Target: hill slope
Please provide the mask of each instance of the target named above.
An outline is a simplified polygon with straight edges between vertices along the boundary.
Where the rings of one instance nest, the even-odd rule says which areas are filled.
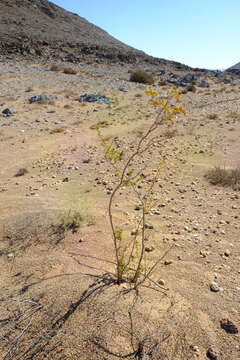
[[[227,69],[227,71],[232,70],[240,70],[240,62],[236,64]]]
[[[85,60],[93,60],[98,62],[105,61],[114,61],[133,62],[144,61],[152,63],[167,63],[166,60],[154,58],[119,41],[100,28],[92,24],[76,14],[67,11],[46,0],[1,0],[0,7],[0,46],[1,54],[15,54],[37,56],[48,58],[54,57],[63,60],[74,62]],[[172,62],[180,67],[182,64]]]

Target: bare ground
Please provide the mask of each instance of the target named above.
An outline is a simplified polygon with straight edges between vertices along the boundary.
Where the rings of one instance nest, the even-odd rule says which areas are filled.
[[[238,188],[212,186],[203,175],[214,166],[239,167],[240,103],[240,83],[225,85],[211,82],[211,89],[198,88],[196,93],[182,94],[182,102],[188,112],[186,117],[181,116],[170,132],[167,124],[159,128],[154,146],[142,159],[148,173],[152,174],[162,160],[161,179],[154,194],[154,206],[147,220],[153,227],[148,242],[151,252],[147,253],[148,264],[152,264],[167,252],[149,281],[137,293],[127,284],[117,285],[114,281],[114,260],[110,229],[107,216],[107,203],[116,179],[114,172],[105,159],[95,128],[101,124],[103,135],[121,138],[123,142],[123,161],[140,135],[154,118],[155,112],[144,93],[149,87],[128,82],[128,67],[79,65],[77,75],[71,75],[49,71],[48,65],[19,62],[1,64],[0,109],[11,108],[17,112],[11,117],[0,117],[0,229],[1,233],[0,252],[1,273],[0,282],[0,359],[114,359],[118,358],[161,359],[207,359],[207,351],[212,348],[220,360],[240,360],[239,334],[230,334],[220,327],[221,319],[228,319],[240,328],[239,305],[240,288],[239,277],[240,272],[239,223],[240,196]],[[116,204],[115,221],[123,225],[127,237],[134,230],[138,213],[134,210],[137,202],[130,190],[126,187]],[[77,233],[62,231],[59,225],[63,216],[75,211],[81,212],[83,220]],[[83,93],[101,93],[112,99],[112,105],[81,104],[78,99]],[[52,104],[28,104],[28,98],[42,93],[55,95],[59,98]],[[221,289],[217,292],[210,291],[210,285],[215,280]],[[167,94],[169,86],[155,87],[163,95]],[[14,176],[21,167],[29,171],[23,176]],[[128,92],[118,91],[123,86]]]

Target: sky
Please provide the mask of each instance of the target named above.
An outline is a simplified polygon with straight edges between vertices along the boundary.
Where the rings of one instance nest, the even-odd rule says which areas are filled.
[[[124,0],[50,0],[57,5],[77,14],[105,30],[111,35],[123,42],[156,57],[177,61],[191,66],[212,69],[224,69],[240,62],[240,0]]]

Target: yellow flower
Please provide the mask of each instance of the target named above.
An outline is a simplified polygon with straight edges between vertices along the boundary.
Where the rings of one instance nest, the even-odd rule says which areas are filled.
[[[158,92],[153,89],[151,89],[145,93],[147,94],[145,95],[150,96],[157,96],[160,94]]]
[[[174,88],[169,92],[175,95],[176,97],[176,101],[179,102],[181,101],[179,90],[176,88]]]
[[[184,114],[185,115],[186,115],[186,111],[183,107],[179,106],[175,106],[177,107],[174,107],[174,112],[175,114],[180,113]]]
[[[163,101],[159,100],[155,100],[151,102],[152,105],[157,106],[163,105]]]

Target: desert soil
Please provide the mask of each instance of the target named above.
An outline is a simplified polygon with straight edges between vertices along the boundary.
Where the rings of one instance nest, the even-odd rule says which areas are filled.
[[[115,261],[107,212],[109,197],[117,181],[114,170],[106,160],[96,129],[100,124],[102,135],[118,139],[123,150],[123,158],[119,164],[120,168],[138,139],[154,119],[156,112],[145,93],[151,86],[128,82],[130,66],[76,65],[77,74],[73,75],[50,71],[49,64],[10,61],[0,63],[0,111],[9,108],[16,112],[10,117],[0,116],[0,230],[1,234],[0,251],[1,274],[0,279],[0,359],[111,359],[122,358],[165,359],[197,359],[240,360],[239,334],[227,333],[221,326],[221,320],[228,319],[240,330],[240,196],[239,189],[211,185],[204,176],[208,170],[217,166],[235,168],[240,166],[240,81],[225,85],[209,79],[211,87],[207,89],[197,87],[197,91],[182,95],[182,103],[188,114],[179,116],[175,125],[166,124],[158,128],[153,147],[143,155],[138,167],[144,165],[146,174],[151,176],[161,163],[160,179],[155,188],[153,204],[147,219],[153,229],[148,234],[147,264],[152,264],[165,254],[151,277],[137,294],[128,284],[117,285],[111,280]],[[131,233],[136,227],[138,200],[126,186],[114,205],[114,221],[122,226],[126,237],[131,238]],[[75,212],[80,212],[82,219],[78,232],[62,231],[57,224]],[[111,105],[78,102],[79,96],[86,93],[106,95],[112,101]],[[50,104],[29,103],[28,98],[41,94],[56,95],[57,99]],[[135,350],[148,335],[147,353],[143,356]],[[166,96],[171,86],[155,86],[161,96]],[[28,172],[22,176],[15,176],[22,167]],[[213,284],[218,287],[215,292],[210,289]]]

